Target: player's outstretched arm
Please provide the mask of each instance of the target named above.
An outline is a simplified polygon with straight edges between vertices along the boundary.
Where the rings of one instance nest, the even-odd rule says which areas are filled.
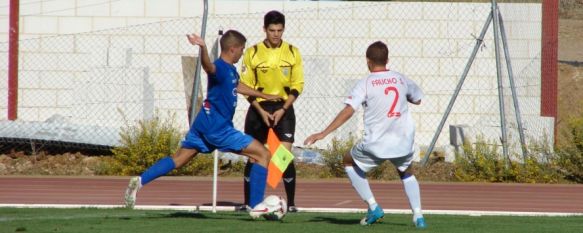
[[[354,109],[350,105],[346,105],[344,109],[339,112],[335,118],[322,132],[310,135],[304,142],[304,145],[310,145],[321,139],[325,138],[327,135],[334,131],[341,126],[348,120],[349,120],[354,113]]]
[[[407,91],[406,98],[407,96],[407,101],[412,104],[419,105],[421,104],[421,101],[424,95],[422,90],[421,89],[413,80],[406,78],[405,77],[405,81],[407,85]]]
[[[201,51],[201,64],[203,68],[207,74],[214,74],[216,70],[215,66],[210,60],[206,46],[206,44],[202,38],[196,34],[189,34],[191,35],[187,35],[187,37],[189,41],[192,45],[197,45],[200,47]]]
[[[267,94],[260,92],[240,82],[239,83],[237,87],[237,92],[243,95],[249,96],[253,96],[262,98],[267,100],[271,100],[275,101],[276,100],[280,100],[281,98],[280,96]]]
[[[268,95],[256,90],[245,83],[243,82],[238,83],[237,92],[239,93],[247,96],[249,101],[251,105],[255,108],[262,118],[262,119],[267,126],[271,127],[271,123],[274,119],[273,115],[263,109],[255,99],[255,97],[259,97],[268,100],[280,100],[281,98],[280,96],[270,95]],[[254,98],[249,98],[249,96],[251,96]]]

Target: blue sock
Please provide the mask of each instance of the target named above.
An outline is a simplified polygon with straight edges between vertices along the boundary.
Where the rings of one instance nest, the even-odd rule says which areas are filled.
[[[254,208],[255,206],[263,201],[265,190],[267,175],[267,169],[256,163],[254,163],[251,168],[250,175],[250,187],[249,204],[251,208]]]
[[[142,173],[141,177],[141,181],[142,185],[144,185],[159,177],[168,173],[174,169],[175,165],[173,159],[169,156],[168,156],[161,159]]]

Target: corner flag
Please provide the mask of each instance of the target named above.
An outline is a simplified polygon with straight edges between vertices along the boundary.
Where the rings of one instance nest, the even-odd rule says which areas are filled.
[[[292,153],[283,146],[277,136],[274,132],[272,128],[270,128],[268,133],[267,140],[268,148],[271,154],[271,159],[268,168],[267,184],[274,189],[275,189],[281,180],[284,172],[292,161],[294,157]]]

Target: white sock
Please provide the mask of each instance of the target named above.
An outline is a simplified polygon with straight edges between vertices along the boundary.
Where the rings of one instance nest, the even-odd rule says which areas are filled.
[[[370,188],[368,181],[365,176],[363,171],[360,168],[351,166],[346,166],[345,171],[350,180],[352,185],[360,197],[364,201],[369,205],[369,209],[374,210],[378,206]]]
[[[413,218],[416,219],[423,216],[421,212],[421,205],[420,190],[418,182],[413,174],[411,176],[406,178],[402,180],[404,187],[405,192],[408,198],[410,205],[411,208],[413,212]]]
[[[374,197],[373,197],[369,198],[369,199],[365,201],[368,205],[370,210],[372,210],[376,209],[378,205]]]

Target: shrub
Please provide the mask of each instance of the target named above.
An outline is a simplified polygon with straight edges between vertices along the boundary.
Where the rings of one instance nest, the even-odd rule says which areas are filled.
[[[167,156],[172,155],[179,149],[183,135],[178,128],[175,127],[175,113],[168,118],[162,119],[157,111],[155,115],[152,119],[142,120],[138,121],[135,125],[131,125],[126,122],[126,126],[122,127],[120,134],[121,142],[121,146],[112,149],[113,159],[106,159],[103,164],[97,168],[97,173],[103,175],[136,175],[140,174],[159,160]],[[213,156],[210,154],[198,154],[194,159],[179,169],[174,170],[167,175],[182,175],[203,176],[212,175],[213,171]],[[242,174],[245,166],[245,160],[240,160],[235,162],[219,160],[219,173],[222,175],[238,175]]]
[[[583,183],[583,117],[579,117],[575,118],[572,118],[568,121],[567,128],[565,133],[568,139],[567,143],[558,146],[554,159],[553,159],[558,168],[564,175],[566,179],[580,183]]]
[[[399,176],[396,170],[395,166],[393,166],[391,162],[387,161],[385,161],[380,165],[371,170],[367,173],[367,177],[371,179],[384,180],[394,180],[399,178]]]
[[[490,182],[501,181],[500,179],[508,176],[508,174],[504,174],[504,169],[500,169],[504,167],[503,159],[501,159],[497,152],[498,148],[495,144],[490,145],[480,139],[473,145],[464,145],[463,149],[464,153],[462,154],[456,154],[455,164],[456,166],[455,174],[456,178],[462,181],[488,181]]]
[[[561,178],[553,168],[553,164],[545,161],[539,161],[534,154],[529,154],[524,161],[509,161],[499,154],[499,146],[494,143],[489,144],[479,138],[473,146],[469,145],[464,145],[464,155],[457,154],[455,162],[456,169],[454,174],[458,180],[463,181],[511,182],[534,183],[557,183]],[[536,148],[528,153],[540,152]],[[535,143],[532,145],[539,145]]]
[[[343,156],[349,152],[354,144],[358,141],[351,133],[346,140],[341,140],[337,138],[333,138],[331,146],[329,146],[327,150],[322,151],[322,155],[324,162],[325,170],[321,172],[320,177],[324,178],[335,177],[345,177],[345,173],[343,161]],[[393,180],[398,178],[398,175],[393,165],[390,162],[386,161],[379,166],[366,173],[367,178],[371,179],[382,180]]]
[[[333,138],[331,146],[328,146],[328,149],[323,151],[322,155],[325,168],[321,175],[322,178],[335,177],[344,177],[345,172],[343,162],[343,156],[350,151],[350,150],[355,143],[355,138],[351,133],[347,140],[341,140],[337,138]]]
[[[121,128],[120,136],[122,145],[112,150],[120,175],[135,175],[140,173],[160,159],[164,157],[175,153],[179,145],[180,140],[182,136],[178,129],[174,128],[174,116],[164,120],[160,119],[157,114],[153,119],[143,120],[138,121],[136,125],[130,125],[126,123],[126,126]]]

